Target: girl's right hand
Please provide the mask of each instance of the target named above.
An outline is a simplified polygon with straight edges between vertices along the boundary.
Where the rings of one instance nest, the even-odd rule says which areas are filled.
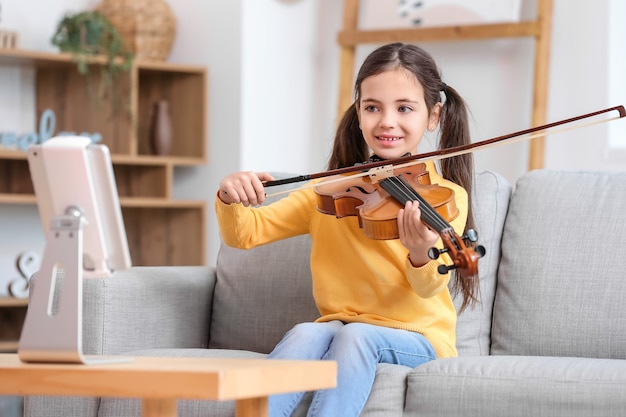
[[[273,176],[268,173],[242,172],[238,172],[229,175],[222,179],[220,183],[218,195],[221,201],[227,204],[236,203],[241,203],[245,206],[256,205],[262,204],[265,199],[265,189],[262,181],[269,181],[274,180]]]

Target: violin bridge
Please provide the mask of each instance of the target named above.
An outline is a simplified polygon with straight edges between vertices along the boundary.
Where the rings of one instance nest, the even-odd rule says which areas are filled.
[[[371,168],[368,172],[372,185],[373,184],[377,183],[385,179],[395,176],[393,169],[395,168],[392,164],[373,168]]]

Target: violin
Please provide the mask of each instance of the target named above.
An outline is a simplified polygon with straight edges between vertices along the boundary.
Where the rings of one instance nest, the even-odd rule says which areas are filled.
[[[350,216],[357,216],[361,227],[367,237],[374,239],[397,239],[399,235],[397,220],[398,211],[409,201],[419,201],[422,221],[433,230],[439,234],[444,245],[443,249],[430,248],[428,254],[431,259],[437,259],[442,253],[448,253],[453,262],[453,265],[439,265],[438,273],[445,274],[454,269],[464,277],[476,276],[478,272],[478,259],[485,255],[486,251],[482,245],[471,246],[477,239],[477,233],[472,230],[462,237],[458,236],[449,222],[457,217],[459,213],[452,189],[432,184],[426,167],[423,163],[404,168],[382,167],[370,171],[369,175],[341,181],[332,181],[346,175],[340,173],[338,177],[328,177],[327,181],[321,181],[315,188],[318,210],[325,214],[334,215],[339,218]]]
[[[305,175],[265,182],[263,186],[268,187],[325,178],[323,182],[312,185],[318,194],[318,210],[339,217],[356,215],[367,236],[377,239],[393,239],[398,237],[397,224],[397,212],[408,200],[419,201],[424,223],[439,234],[444,244],[444,249],[431,248],[428,253],[431,259],[436,259],[447,251],[454,265],[440,265],[439,272],[444,274],[455,268],[464,277],[477,275],[477,260],[487,252],[482,245],[471,246],[477,241],[477,232],[469,229],[464,236],[459,237],[448,222],[454,219],[458,214],[454,201],[453,190],[430,184],[430,179],[424,167],[414,167],[424,161],[433,161],[465,154],[481,149],[518,140],[527,140],[545,136],[549,133],[558,133],[626,117],[626,109],[620,105],[558,121],[470,144],[384,161],[371,162],[354,167],[347,167]],[[559,131],[547,132],[554,127],[601,115],[610,112],[617,112],[618,116]],[[333,183],[340,184],[337,189]]]

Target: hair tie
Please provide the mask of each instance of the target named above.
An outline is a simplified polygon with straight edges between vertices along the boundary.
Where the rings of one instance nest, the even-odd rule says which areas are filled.
[[[445,82],[441,82],[441,84],[440,91],[444,91],[444,93],[447,87],[447,84]]]

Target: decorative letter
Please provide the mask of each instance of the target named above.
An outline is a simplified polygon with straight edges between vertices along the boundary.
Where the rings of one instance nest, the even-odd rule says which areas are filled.
[[[56,121],[54,112],[50,109],[46,109],[42,114],[40,119],[39,132],[40,143],[44,143],[47,140],[53,135],[55,129]]]
[[[16,133],[10,132],[3,132],[1,136],[0,144],[1,144],[6,147],[9,148],[15,147],[17,142],[17,137]]]
[[[31,133],[23,135],[19,139],[19,140],[17,144],[19,149],[25,152],[27,151],[29,146],[37,143],[38,139],[38,135],[35,133]]]

